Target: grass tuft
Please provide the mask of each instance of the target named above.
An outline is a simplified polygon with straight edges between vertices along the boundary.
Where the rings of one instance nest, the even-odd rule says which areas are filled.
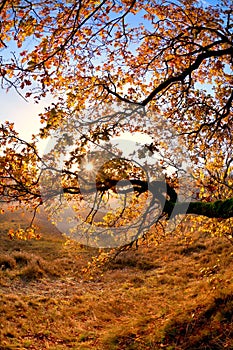
[[[14,258],[8,255],[4,254],[0,254],[0,270],[5,270],[9,269],[11,270],[15,268],[16,264],[16,262]]]

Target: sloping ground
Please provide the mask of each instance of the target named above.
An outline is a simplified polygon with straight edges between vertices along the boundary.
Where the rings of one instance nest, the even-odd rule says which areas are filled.
[[[210,349],[233,349],[233,248],[230,243],[222,238],[202,237],[194,233],[192,244],[184,246],[171,237],[158,247],[145,245],[139,248],[122,254],[102,271],[97,271],[91,275],[82,271],[96,251],[74,245],[66,246],[60,233],[45,221],[41,222],[45,233],[40,241],[11,241],[6,234],[9,224],[17,224],[22,219],[10,215],[0,222],[1,233],[0,238],[0,350],[15,349],[49,349],[53,350],[68,349],[120,350],[125,349],[175,349],[179,350]]]

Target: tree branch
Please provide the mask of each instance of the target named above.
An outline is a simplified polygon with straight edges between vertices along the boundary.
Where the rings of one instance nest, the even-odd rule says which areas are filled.
[[[172,84],[176,82],[183,81],[186,77],[191,75],[191,74],[194,70],[198,69],[201,64],[205,59],[213,57],[220,57],[224,55],[233,55],[233,47],[229,47],[229,48],[221,50],[216,51],[214,50],[210,50],[206,52],[204,52],[198,56],[197,57],[193,64],[192,64],[181,73],[175,76],[172,76],[164,81],[160,84],[149,94],[147,98],[142,101],[141,104],[142,106],[146,106],[157,94],[168,87]]]
[[[186,202],[181,202],[175,203],[171,201],[167,200],[164,206],[163,211],[167,214],[169,218],[177,215],[184,214],[189,214],[202,215],[211,218],[220,218],[225,219],[233,217],[233,197],[225,200],[218,200],[214,202],[191,202],[188,207]],[[174,209],[174,214],[173,212]]]

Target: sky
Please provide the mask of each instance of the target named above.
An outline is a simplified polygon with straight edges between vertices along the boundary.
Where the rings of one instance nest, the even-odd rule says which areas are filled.
[[[27,102],[18,94],[12,89],[8,93],[4,90],[0,90],[0,122],[4,122],[4,121],[8,120],[15,123],[16,131],[20,133],[20,136],[24,137],[25,139],[30,140],[32,134],[37,133],[40,127],[40,119],[37,115],[44,110],[44,107],[49,104],[46,100],[42,101],[39,105],[31,102]]]
[[[8,92],[0,89],[0,125],[6,121],[13,122],[15,127],[15,131],[18,132],[20,138],[28,142],[32,141],[32,135],[38,133],[41,126],[39,114],[44,111],[44,108],[49,105],[49,99],[41,101],[39,104],[33,103],[32,101],[26,102],[16,91],[12,89]],[[47,147],[48,140],[40,140],[38,147],[40,154],[42,155]]]

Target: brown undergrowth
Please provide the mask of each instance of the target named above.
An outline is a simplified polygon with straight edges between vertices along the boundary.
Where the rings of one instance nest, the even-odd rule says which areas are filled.
[[[1,245],[0,256],[0,350],[15,349],[49,349],[53,350],[68,349],[120,350],[127,349],[165,349],[169,350],[218,349],[233,349],[233,278],[232,273],[233,259],[232,246],[223,238],[215,238],[194,233],[190,244],[184,245],[171,236],[158,246],[146,243],[138,249],[122,253],[110,264],[90,275],[83,272],[87,264],[96,253],[93,249],[81,247],[77,244],[65,245],[65,241],[61,234],[46,221],[40,223],[44,233],[41,240],[24,241],[10,240],[6,233],[9,225],[16,224],[23,219],[10,214],[0,221],[0,241]]]

